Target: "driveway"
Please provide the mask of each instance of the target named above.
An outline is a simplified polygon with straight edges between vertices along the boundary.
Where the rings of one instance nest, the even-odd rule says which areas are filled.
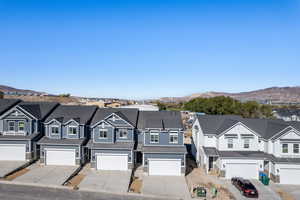
[[[173,199],[190,199],[191,197],[189,193],[187,185],[184,176],[144,176],[143,179],[143,183],[142,194],[149,195],[154,195],[168,198]]]
[[[52,166],[48,165],[46,166],[40,165],[36,163],[26,168],[30,170],[25,174],[14,179],[13,182],[18,182],[35,184],[50,185],[54,186],[61,185],[78,169],[78,166]]]
[[[29,162],[27,161],[0,161],[0,178],[2,178],[14,171],[20,168]]]
[[[118,193],[122,194],[127,193],[130,181],[131,174],[131,170],[125,171],[98,171],[94,169],[89,169],[85,174],[85,178],[83,179],[79,185],[79,190],[92,190],[100,192],[107,192]]]
[[[263,185],[262,183],[257,180],[251,180],[251,181],[258,191],[259,195],[259,200],[281,200],[281,199],[277,193],[275,192],[268,186]],[[236,187],[232,185],[230,180],[222,180],[228,189],[236,198],[237,199],[242,200],[246,200],[249,198],[244,197]]]
[[[295,199],[300,199],[300,185],[292,185],[280,184],[272,183],[271,186],[274,191],[283,191],[294,198]]]

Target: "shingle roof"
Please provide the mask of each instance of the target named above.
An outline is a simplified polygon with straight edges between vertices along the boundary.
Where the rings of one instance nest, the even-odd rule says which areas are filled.
[[[138,129],[155,128],[167,129],[170,128],[176,128],[183,129],[182,121],[181,117],[181,113],[177,111],[140,111],[138,121]]]
[[[300,109],[295,109],[281,108],[277,108],[279,109],[274,109],[275,112],[279,115],[285,117],[289,117],[293,115],[300,116]]]
[[[88,106],[70,105],[59,105],[49,116],[45,121],[46,122],[48,122],[54,119],[62,123],[65,123],[72,119],[79,123],[80,124],[88,124],[90,121],[97,108],[97,106]]]
[[[186,147],[185,146],[173,147],[169,146],[167,147],[161,146],[143,146],[142,149],[143,152],[146,153],[187,153]]]
[[[0,99],[0,115],[2,114],[11,108],[15,105],[21,101],[17,99]]]
[[[290,125],[291,123],[284,122],[283,120],[261,119],[243,118],[239,116],[229,115],[198,115],[197,117],[201,126],[203,133],[209,135],[211,134],[215,135],[219,135],[236,124],[240,122],[242,123],[265,139],[269,139],[275,135],[276,134],[283,130]],[[293,122],[293,125],[294,126],[299,128],[298,130],[300,130],[300,124],[299,122]]]
[[[126,108],[98,108],[91,122],[91,125],[94,125],[100,121],[104,120],[106,118],[110,115],[114,113],[120,117],[128,122],[136,128],[138,116],[138,109]]]
[[[45,116],[46,118],[52,110],[60,104],[53,102],[22,102],[17,105],[32,115],[36,118],[40,120],[44,120]]]
[[[38,143],[39,144],[43,144],[58,145],[56,144],[61,145],[81,145],[83,144],[88,140],[84,138],[76,139],[51,139],[45,136],[39,140]]]
[[[87,144],[86,146],[92,149],[123,149],[132,150],[134,146],[134,143],[132,142],[124,142],[108,143],[94,143],[91,139]]]

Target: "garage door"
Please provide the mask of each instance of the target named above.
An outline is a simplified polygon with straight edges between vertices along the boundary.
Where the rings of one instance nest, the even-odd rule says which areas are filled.
[[[241,177],[247,179],[258,179],[259,171],[259,167],[257,163],[227,163],[226,166],[226,178],[230,179],[233,177]]]
[[[126,154],[100,154],[98,155],[97,156],[97,169],[100,170],[116,170],[123,171],[128,170],[128,155]]]
[[[164,160],[160,159],[149,159],[149,175],[159,175],[176,176],[180,176],[181,174],[181,160],[172,160],[168,159]]]
[[[15,161],[25,161],[26,159],[25,157],[26,149],[25,145],[2,145],[1,143],[0,148],[0,160]]]
[[[75,158],[75,150],[59,149],[46,149],[46,165],[61,165],[74,166],[76,165]]]
[[[280,183],[283,184],[300,184],[300,168],[281,168],[280,171]]]

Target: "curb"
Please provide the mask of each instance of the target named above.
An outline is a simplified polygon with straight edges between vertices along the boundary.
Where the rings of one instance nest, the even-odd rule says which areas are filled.
[[[44,188],[60,189],[71,190],[73,190],[73,188],[65,186],[50,185],[46,185],[35,183],[18,182],[16,181],[4,181],[0,180],[0,184],[14,185],[27,186],[39,187]]]

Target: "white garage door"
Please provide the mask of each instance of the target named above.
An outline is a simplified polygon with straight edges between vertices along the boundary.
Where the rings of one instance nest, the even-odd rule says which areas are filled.
[[[25,145],[5,145],[1,144],[0,147],[0,160],[13,161],[25,161],[26,159],[25,157],[26,149]]]
[[[176,176],[180,176],[181,174],[181,160],[177,160],[165,159],[166,160],[160,159],[149,159],[149,175],[159,175]]]
[[[283,184],[300,184],[300,168],[281,168],[280,171],[280,183]]]
[[[97,169],[100,170],[116,170],[123,171],[128,170],[128,155],[126,154],[100,154],[98,155],[97,156]]]
[[[76,165],[75,158],[75,150],[69,149],[46,149],[46,165],[61,165],[74,166]]]
[[[230,179],[233,177],[241,177],[247,179],[258,179],[259,171],[259,167],[257,163],[227,163],[226,166],[226,178]]]

